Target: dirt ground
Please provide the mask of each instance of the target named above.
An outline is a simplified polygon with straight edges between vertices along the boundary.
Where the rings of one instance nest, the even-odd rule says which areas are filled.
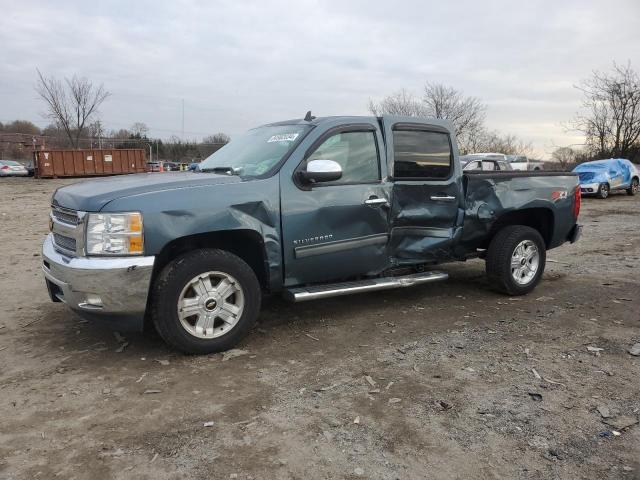
[[[239,347],[249,353],[225,360],[222,355],[187,357],[168,349],[157,336],[124,333],[124,339],[79,318],[62,305],[49,302],[40,268],[40,247],[48,228],[49,199],[54,190],[70,180],[0,179],[0,478],[135,479],[354,479],[500,479],[640,479],[640,424],[623,429],[619,422],[633,423],[640,415],[640,359],[626,352],[640,337],[640,198],[617,194],[606,200],[584,199],[581,221],[586,227],[581,242],[551,251],[544,279],[533,294],[514,299],[491,292],[485,279],[483,261],[444,265],[451,279],[441,284],[299,304],[288,304],[278,298],[267,299],[259,324]]]

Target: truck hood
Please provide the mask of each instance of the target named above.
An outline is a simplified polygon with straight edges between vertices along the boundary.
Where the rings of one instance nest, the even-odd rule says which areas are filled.
[[[222,175],[210,173],[176,172],[174,173],[160,173],[138,174],[109,177],[105,177],[84,181],[60,188],[53,195],[52,203],[70,209],[86,211],[99,211],[109,202],[119,198],[159,191],[192,188],[241,182],[243,181],[239,176]]]

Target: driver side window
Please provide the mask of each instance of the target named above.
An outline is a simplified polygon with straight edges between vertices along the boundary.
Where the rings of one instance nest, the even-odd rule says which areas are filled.
[[[306,161],[317,160],[332,160],[340,164],[343,173],[341,178],[331,184],[368,183],[378,182],[380,178],[380,170],[375,136],[375,132],[346,132],[338,133],[328,138],[308,157]]]

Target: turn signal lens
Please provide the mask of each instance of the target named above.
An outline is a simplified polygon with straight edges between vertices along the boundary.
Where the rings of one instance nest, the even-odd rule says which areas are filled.
[[[129,231],[132,233],[142,233],[142,218],[140,213],[132,213],[129,217]]]
[[[142,254],[143,252],[143,246],[142,237],[140,236],[133,236],[129,237],[129,254]]]

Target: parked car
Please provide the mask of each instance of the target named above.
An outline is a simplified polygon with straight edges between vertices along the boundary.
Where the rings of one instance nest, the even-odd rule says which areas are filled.
[[[162,170],[162,164],[163,163],[155,161],[157,162],[147,162],[147,171],[150,172],[161,172]]]
[[[26,170],[27,168],[28,176],[33,177],[35,174],[35,169],[33,163],[34,162],[30,162],[25,165]]]
[[[28,176],[29,172],[25,166],[19,162],[11,160],[0,160],[0,177],[17,176]]]
[[[463,171],[512,171],[513,169],[509,163],[503,160],[486,157],[480,157],[473,155],[460,156],[460,161],[463,166]]]
[[[200,163],[198,162],[194,162],[190,164],[189,163],[188,170],[191,171],[199,171],[200,169]]]
[[[180,167],[178,163],[172,162],[164,162],[163,165],[163,169],[165,172],[174,171],[180,171]]]
[[[529,171],[536,171],[543,170],[544,166],[544,163],[540,161],[536,161],[528,159],[528,157],[521,155],[505,155],[506,159],[511,165],[514,170]]]
[[[263,294],[280,294],[295,302],[416,285],[448,279],[445,272],[429,269],[435,264],[478,257],[485,259],[489,284],[509,296],[530,293],[542,278],[547,250],[578,239],[582,228],[577,222],[581,201],[577,175],[565,172],[462,173],[452,125],[443,120],[388,116],[314,118],[308,113],[304,120],[292,120],[261,126],[225,145],[201,163],[199,172],[157,176],[149,174],[80,182],[57,189],[52,199],[51,232],[43,244],[43,270],[51,301],[62,301],[85,317],[103,320],[114,329],[141,329],[146,319],[152,322],[164,340],[177,349],[191,353],[207,353],[230,349],[248,333],[258,316]]]
[[[460,156],[460,161],[466,163],[473,160],[491,160],[498,161],[507,162],[506,155],[499,153],[473,153],[469,154]]]
[[[606,160],[599,160],[583,163],[575,167],[573,171],[579,175],[580,188],[583,195],[594,195],[603,199],[607,198],[612,191],[621,190],[626,190],[628,195],[636,195],[639,190],[640,176],[637,168],[633,163],[626,159],[608,159]]]

